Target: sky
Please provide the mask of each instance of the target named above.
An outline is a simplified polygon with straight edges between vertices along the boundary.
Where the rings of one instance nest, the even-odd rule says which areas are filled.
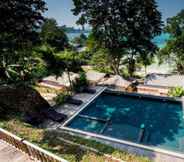
[[[47,4],[48,10],[45,15],[50,18],[55,18],[57,21],[59,25],[64,25],[77,27],[75,23],[77,19],[77,17],[72,14],[71,10],[73,7],[73,5],[72,0],[45,0]],[[171,17],[175,15],[182,9],[184,9],[184,0],[155,0],[158,2],[159,9],[162,13],[163,19],[164,22],[168,17]]]

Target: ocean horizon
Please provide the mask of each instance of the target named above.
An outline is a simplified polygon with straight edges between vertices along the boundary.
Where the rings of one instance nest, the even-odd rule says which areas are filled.
[[[166,44],[166,42],[170,39],[170,35],[167,33],[162,33],[161,35],[157,36],[153,39],[153,41],[159,48],[163,48]],[[78,32],[74,33],[67,33],[67,35],[69,39],[69,41],[73,40],[75,37],[79,37],[81,33],[80,32],[76,33]],[[87,36],[90,34],[87,32],[83,34],[87,35],[85,36]]]

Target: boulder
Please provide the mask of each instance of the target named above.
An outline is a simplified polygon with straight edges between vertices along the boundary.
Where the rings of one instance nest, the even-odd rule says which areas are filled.
[[[40,112],[41,112],[41,110],[49,108],[50,106],[46,100],[34,89],[30,87],[20,86],[1,86],[0,89],[0,107],[3,107],[3,110],[1,111],[5,111],[7,113],[18,113],[23,115],[28,114],[32,115],[37,116],[41,119],[43,118]]]

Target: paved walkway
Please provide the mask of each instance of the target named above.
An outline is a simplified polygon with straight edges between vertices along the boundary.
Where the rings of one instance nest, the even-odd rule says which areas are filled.
[[[0,162],[36,162],[35,160],[31,160],[29,156],[23,153],[12,146],[8,144],[0,139]]]
[[[67,119],[69,119],[71,117],[82,108],[83,105],[77,106],[77,105],[65,103],[65,104],[59,106],[55,108],[56,111],[63,114],[67,115]],[[75,99],[77,99],[83,101],[83,104],[85,104],[93,98],[97,93],[101,91],[104,87],[98,86],[96,86],[92,88],[96,90],[96,93],[95,94],[83,93],[78,93],[72,97]],[[48,128],[57,129],[55,128],[61,127],[64,122],[62,122],[60,123],[49,120],[46,120],[41,126],[41,127]]]

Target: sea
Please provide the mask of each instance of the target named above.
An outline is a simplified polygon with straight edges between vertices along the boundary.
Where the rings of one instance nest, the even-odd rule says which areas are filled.
[[[166,42],[170,39],[170,35],[167,33],[162,33],[161,35],[157,36],[153,39],[153,41],[159,48],[163,48],[166,44]],[[74,39],[75,37],[79,37],[81,33],[79,32],[75,32],[77,33],[67,33],[67,35],[70,41]],[[86,32],[87,33],[83,33],[87,36],[90,34]]]

